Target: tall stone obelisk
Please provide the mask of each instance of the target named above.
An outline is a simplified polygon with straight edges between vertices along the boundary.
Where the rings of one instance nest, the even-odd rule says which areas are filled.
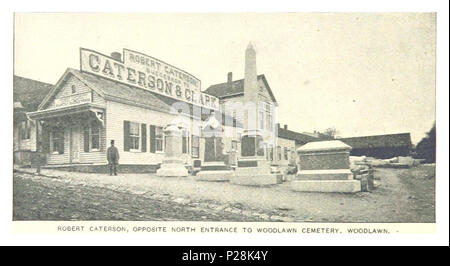
[[[265,159],[264,152],[262,135],[258,123],[258,108],[259,104],[257,75],[256,62],[256,51],[253,43],[251,41],[247,47],[245,53],[244,95],[243,99],[244,109],[244,130],[241,139],[241,152],[239,160],[233,176],[231,177],[230,182],[235,184],[242,185],[259,186],[272,185],[280,183],[282,179],[282,174],[272,172],[270,163]]]
[[[244,123],[244,129],[252,131],[258,128],[257,122],[258,122],[257,116],[258,114],[257,110],[258,100],[257,72],[256,63],[256,53],[255,46],[251,41],[247,47],[245,53],[245,65],[244,88],[244,105],[249,107],[244,115],[245,120]]]

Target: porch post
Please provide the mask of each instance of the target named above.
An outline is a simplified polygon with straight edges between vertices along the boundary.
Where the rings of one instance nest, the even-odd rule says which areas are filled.
[[[37,167],[36,173],[39,174],[40,174],[41,170],[41,142],[39,130],[40,126],[40,120],[36,120],[35,125],[36,123],[36,147]]]

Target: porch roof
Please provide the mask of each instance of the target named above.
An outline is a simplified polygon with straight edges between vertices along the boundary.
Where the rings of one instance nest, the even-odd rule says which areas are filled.
[[[41,110],[27,113],[28,117],[33,120],[47,120],[52,118],[70,115],[77,114],[90,111],[95,113],[96,112],[105,110],[105,106],[97,104],[91,103],[83,103],[79,104],[56,108]]]

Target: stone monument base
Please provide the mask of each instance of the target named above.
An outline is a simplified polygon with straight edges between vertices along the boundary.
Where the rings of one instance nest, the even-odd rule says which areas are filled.
[[[157,176],[172,177],[185,177],[189,176],[188,171],[184,165],[180,163],[164,163],[164,161],[161,165],[161,168],[157,170],[156,174]]]
[[[281,174],[266,174],[264,175],[251,175],[243,176],[245,175],[235,176],[237,175],[232,176],[230,182],[234,184],[240,185],[255,186],[265,186],[278,184],[282,182],[282,179],[283,175]]]
[[[306,192],[338,192],[351,193],[360,191],[361,187],[359,181],[353,179],[353,175],[350,169],[349,155],[351,147],[344,143],[338,140],[310,142],[297,149],[300,165],[300,170],[297,174],[295,179],[291,183],[292,190]]]
[[[279,173],[271,173],[271,168],[270,163],[265,160],[261,159],[247,159],[238,161],[238,166],[235,170],[234,174],[229,181],[234,184],[252,186],[262,186],[273,185],[278,184],[282,182],[283,174]]]
[[[356,180],[295,180],[291,182],[291,189],[295,191],[306,192],[335,192],[350,193],[359,192],[361,189],[360,181]]]
[[[207,162],[202,165],[200,172],[197,173],[194,177],[195,180],[202,181],[229,181],[232,175],[233,175],[233,171],[230,170],[228,166],[223,163],[225,162]]]
[[[296,178],[296,180],[349,180],[353,179],[353,175],[350,169],[332,169],[330,170],[301,170],[297,173]]]

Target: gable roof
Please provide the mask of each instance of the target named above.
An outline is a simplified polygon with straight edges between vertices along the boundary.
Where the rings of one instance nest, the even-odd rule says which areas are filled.
[[[120,99],[122,100],[139,104],[154,108],[158,110],[166,111],[170,110],[170,105],[159,98],[155,96],[155,94],[145,90],[125,85],[111,80],[70,68],[68,68],[54,87],[47,95],[38,108],[41,109],[47,105],[50,101],[56,95],[57,91],[64,83],[71,74],[81,80],[84,84],[105,98]]]
[[[410,133],[400,133],[396,134],[376,135],[370,136],[366,136],[346,138],[340,138],[341,141],[349,145],[354,149],[371,148],[394,147],[411,146],[411,138]]]
[[[26,78],[14,75],[13,86],[13,102],[20,102],[24,108],[26,112],[36,111],[39,105],[44,98],[52,88],[52,84],[46,83],[39,81]]]
[[[137,87],[116,82],[99,76],[74,69],[70,68],[69,67],[54,87],[54,89],[49,93],[41,104],[40,108],[44,107],[52,98],[56,93],[59,87],[62,86],[68,75],[73,75],[81,80],[87,86],[98,93],[107,100],[113,100],[128,103],[133,103],[159,111],[170,112],[172,104],[179,102],[175,99],[168,97]],[[193,104],[188,104],[190,115],[196,115],[193,111]],[[206,114],[202,114],[201,120],[208,118],[210,110]],[[222,114],[216,111],[216,117],[220,117]],[[183,110],[185,114],[187,110]]]
[[[278,137],[286,139],[295,140],[297,144],[298,143],[306,143],[320,140],[321,139],[312,136],[300,133],[290,130],[279,127],[278,130]]]
[[[90,85],[98,89],[102,92],[106,99],[111,98],[113,99],[116,98],[155,108],[161,111],[170,111],[170,105],[177,100],[166,97],[158,97],[159,95],[146,90],[135,87],[130,86],[91,74],[79,71],[80,70],[72,70],[76,73]]]
[[[220,99],[231,97],[239,96],[244,93],[244,79],[239,79],[241,80],[235,80],[231,82],[231,87],[228,82],[212,85],[207,88],[207,89],[203,91],[208,94],[212,95]],[[264,74],[262,74],[257,76],[257,80],[262,80],[266,87],[271,98],[274,103],[277,103],[273,93],[266,79]]]

